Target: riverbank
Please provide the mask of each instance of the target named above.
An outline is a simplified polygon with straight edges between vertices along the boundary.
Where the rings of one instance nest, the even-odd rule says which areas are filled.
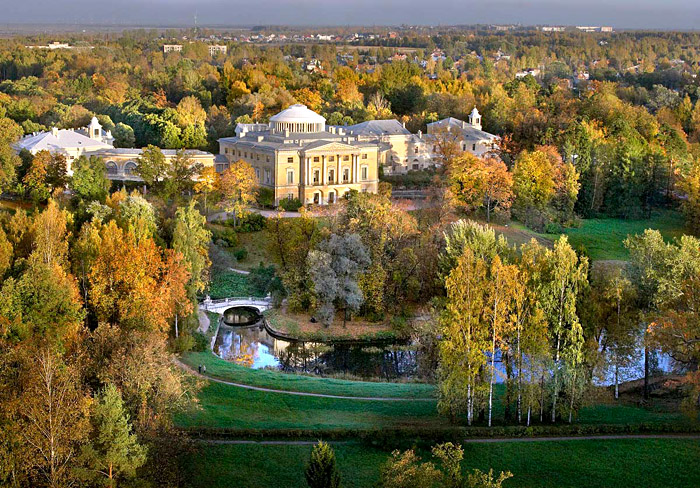
[[[380,322],[371,322],[356,318],[344,323],[341,313],[337,313],[332,325],[326,326],[317,321],[312,323],[310,315],[303,313],[293,313],[283,307],[278,309],[270,309],[264,313],[268,328],[273,335],[297,341],[317,341],[321,342],[336,341],[349,341],[353,340],[362,341],[393,340],[401,339],[404,334],[387,320]]]

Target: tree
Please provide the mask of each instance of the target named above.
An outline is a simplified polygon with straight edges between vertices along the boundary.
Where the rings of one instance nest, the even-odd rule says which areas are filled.
[[[545,152],[539,151],[530,152],[525,151],[519,155],[513,170],[513,188],[515,195],[514,211],[519,219],[540,229],[544,227],[538,220],[542,219],[547,220],[546,211],[555,193],[554,170],[550,160]]]
[[[211,194],[220,187],[219,181],[220,177],[214,166],[209,166],[203,168],[200,172],[196,182],[194,185],[194,191],[198,194],[202,195],[204,199],[204,214],[208,215],[208,199]]]
[[[154,237],[157,232],[157,228],[155,211],[151,203],[141,196],[138,192],[134,191],[129,195],[118,203],[117,221],[122,228],[134,234],[137,240]]]
[[[120,148],[133,148],[135,144],[135,138],[134,129],[130,126],[121,122],[116,124],[115,129],[113,133],[114,139],[114,146]]]
[[[102,391],[93,406],[90,418],[92,426],[92,431],[89,442],[84,446],[81,452],[81,461],[87,465],[86,478],[93,480],[106,478],[106,482],[109,487],[116,487],[116,480],[121,477],[130,478],[135,475],[135,471],[145,463],[148,449],[138,443],[137,436],[131,432],[130,418],[125,409],[121,395],[113,384],[108,384]]]
[[[63,362],[60,356],[49,349],[40,349],[35,352],[33,368],[27,372],[27,383],[20,397],[19,410],[22,425],[21,436],[32,476],[38,484],[54,488],[69,486],[76,481],[73,469],[78,453],[78,447],[87,435],[89,430],[88,413],[90,398],[83,392],[77,380],[79,375],[75,368]]]
[[[194,200],[186,207],[180,207],[176,212],[172,246],[174,250],[182,254],[190,277],[187,288],[191,300],[196,300],[196,294],[204,290],[208,282],[207,273],[210,264],[208,253],[208,246],[211,239],[211,232],[206,229],[206,218],[196,209]]]
[[[165,200],[172,199],[176,201],[180,199],[183,193],[191,191],[193,187],[193,180],[197,174],[201,171],[201,163],[195,163],[185,150],[178,150],[175,156],[167,166],[163,182],[162,195]]]
[[[94,156],[87,157],[82,155],[72,164],[73,174],[71,179],[70,186],[74,193],[81,199],[86,202],[97,201],[104,202],[112,182],[107,178],[105,164],[102,158]]]
[[[219,181],[219,186],[222,196],[222,201],[220,204],[226,212],[233,212],[234,216],[234,222],[237,222],[237,218],[242,217],[248,205],[255,201],[255,189],[257,185],[257,179],[254,170],[251,165],[242,160],[231,164],[230,167],[223,172]]]
[[[138,165],[135,171],[140,178],[148,185],[153,187],[157,187],[166,175],[167,165],[165,157],[158,146],[149,145],[143,149],[138,159]]]
[[[312,449],[311,456],[305,470],[305,477],[310,488],[339,488],[341,484],[340,472],[337,468],[335,454],[332,448],[325,442],[320,441]]]
[[[316,250],[312,251],[309,255],[309,271],[320,305],[317,311],[321,321],[328,327],[334,320],[336,304],[344,310],[344,326],[350,312],[359,310],[363,300],[363,295],[357,283],[357,275],[368,268],[371,263],[370,258],[358,234],[342,235],[332,234],[329,238],[321,242]]]
[[[313,299],[313,285],[309,271],[309,255],[320,239],[320,231],[318,222],[303,207],[298,218],[286,218],[283,214],[267,219],[264,242],[270,255],[277,266],[288,295],[288,306],[293,311],[305,311],[311,307]]]
[[[542,280],[543,291],[541,297],[544,314],[549,324],[554,362],[552,408],[552,423],[556,420],[558,398],[560,393],[560,384],[563,366],[567,369],[570,402],[569,422],[572,421],[573,409],[576,393],[577,371],[583,360],[583,331],[578,317],[576,305],[579,291],[586,283],[588,271],[588,260],[584,257],[579,258],[569,244],[567,239],[564,235],[556,242],[553,250],[547,250],[545,256],[546,270]],[[582,393],[579,389],[578,394]]]
[[[461,254],[455,260],[455,265],[445,280],[445,286],[447,293],[447,303],[441,321],[441,331],[443,339],[439,342],[439,367],[438,371],[439,387],[438,410],[447,414],[454,420],[461,413],[466,411],[468,424],[471,425],[478,400],[483,392],[483,386],[478,383],[477,378],[486,361],[483,351],[488,348],[488,336],[487,329],[483,327],[482,314],[486,300],[484,284],[487,277],[488,265],[470,248],[464,248]]]
[[[679,186],[685,192],[686,198],[682,201],[681,205],[686,221],[688,228],[695,233],[700,232],[700,161],[692,165],[689,171],[682,179]]]
[[[11,145],[13,143],[23,135],[23,131],[21,127],[12,120],[4,116],[0,116],[0,191],[4,191],[10,188],[14,184],[16,175],[16,168],[21,164],[21,160]],[[1,114],[0,115],[4,114],[4,110]]]
[[[490,222],[491,213],[495,212],[507,216],[511,207],[513,196],[513,178],[504,163],[500,160],[492,157],[484,159],[478,158],[470,154],[465,154],[452,163],[453,168],[451,172],[451,188],[454,195],[471,211],[483,208],[486,212],[487,222]]]

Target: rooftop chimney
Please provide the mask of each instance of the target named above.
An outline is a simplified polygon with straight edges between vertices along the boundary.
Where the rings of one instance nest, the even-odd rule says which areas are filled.
[[[56,127],[52,127],[51,131],[53,136],[56,137],[58,137],[58,128]]]

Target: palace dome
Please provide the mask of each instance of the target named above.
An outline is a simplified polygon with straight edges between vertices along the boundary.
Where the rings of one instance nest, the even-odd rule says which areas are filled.
[[[273,131],[281,133],[287,131],[291,133],[308,133],[321,132],[325,130],[325,118],[309,109],[304,104],[294,104],[270,118],[270,127]]]

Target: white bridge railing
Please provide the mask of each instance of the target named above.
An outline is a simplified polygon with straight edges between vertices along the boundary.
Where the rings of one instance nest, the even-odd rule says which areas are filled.
[[[221,299],[212,299],[208,297],[200,303],[200,309],[215,312],[221,312],[230,306],[254,306],[262,311],[271,307],[272,299],[269,294],[267,297],[229,297]]]

